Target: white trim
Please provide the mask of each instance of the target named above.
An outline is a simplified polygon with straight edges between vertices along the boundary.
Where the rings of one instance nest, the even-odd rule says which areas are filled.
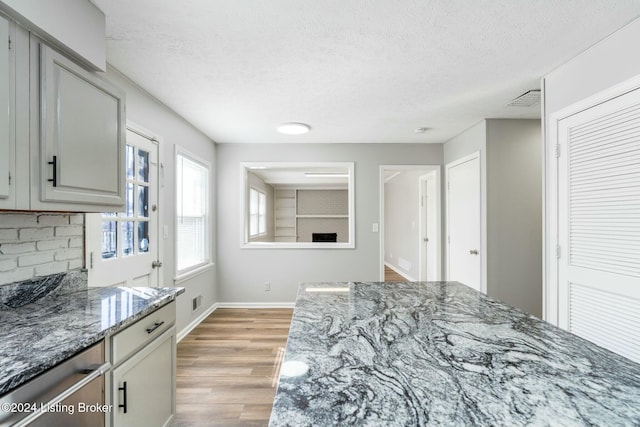
[[[176,337],[176,342],[178,343],[184,338],[203,321],[216,310],[220,306],[216,303],[215,303],[207,309],[178,333]]]
[[[239,222],[240,228],[240,248],[245,249],[355,249],[355,162],[240,162],[240,174],[239,178],[240,186],[240,212],[243,217]],[[348,206],[349,238],[348,242],[338,243],[298,242],[271,242],[251,241],[249,235],[249,216],[247,215],[248,201],[248,174],[250,169],[259,169],[267,167],[277,168],[294,167],[299,168],[312,167],[347,168],[349,177],[348,180]]]
[[[402,272],[400,268],[388,262],[384,262],[384,265],[392,269],[397,273],[409,281],[412,282],[418,281],[405,273],[403,272]]]
[[[480,197],[479,203],[480,213],[480,266],[481,270],[480,277],[480,291],[487,294],[487,245],[486,204],[486,198],[483,192],[483,181],[485,180],[486,172],[483,167],[483,158],[481,150],[475,152],[457,159],[445,165],[445,215],[446,219],[445,238],[447,241],[445,245],[446,259],[446,280],[449,280],[450,276],[449,267],[450,263],[449,244],[448,240],[449,232],[449,193],[448,186],[450,169],[461,164],[468,162],[477,158],[479,163]]]
[[[214,171],[210,162],[176,144],[175,143],[174,148],[173,165],[175,171],[177,171],[177,159],[178,155],[185,157],[194,162],[199,163],[207,169],[207,190],[205,193],[205,206],[207,206],[206,219],[206,226],[205,235],[208,236],[206,259],[202,265],[190,267],[181,273],[179,273],[177,260],[178,254],[178,238],[177,233],[178,203],[177,199],[178,189],[178,174],[175,173],[173,185],[174,195],[174,212],[172,224],[173,230],[173,237],[175,274],[174,281],[189,277],[198,274],[199,270],[213,265],[212,257],[213,253],[214,229],[213,219],[214,213],[211,203],[212,199],[210,195],[214,189]]]
[[[555,156],[555,145],[559,143],[559,122],[573,115],[640,88],[640,74],[587,97],[568,106],[549,114],[548,118],[544,115],[543,126],[548,132],[545,136],[545,142],[543,146],[545,157],[545,186],[543,194],[543,203],[545,207],[543,218],[543,309],[543,319],[555,325],[559,324],[559,262],[556,256],[556,245],[560,244],[559,215],[559,206],[558,202],[559,192],[558,160]]]
[[[546,136],[547,124],[545,119],[546,115],[546,79],[542,77],[540,82],[541,94],[541,113],[542,163],[541,167],[542,177],[542,210],[541,214],[542,222],[542,319],[551,323],[550,318],[547,290],[549,281],[548,270],[548,261],[547,257],[550,252],[548,247],[549,237],[547,232],[547,228],[550,219],[547,211],[548,201],[546,198],[546,190],[549,179],[549,171],[548,162],[549,148],[546,144]]]
[[[442,249],[441,244],[442,225],[441,216],[441,167],[439,166],[434,170],[419,177],[419,198],[420,202],[418,207],[419,215],[419,280],[427,280],[425,272],[423,270],[425,262],[424,257],[425,246],[421,240],[427,233],[428,225],[428,221],[425,221],[427,208],[427,203],[421,204],[424,196],[426,195],[426,188],[430,180],[435,181],[434,185],[435,191],[435,197],[436,227],[435,236],[429,236],[430,240],[433,239],[430,246],[436,250],[435,265],[435,275],[434,280],[437,281],[441,280]]]
[[[214,269],[215,263],[208,262],[210,263],[205,264],[193,269],[186,272],[174,278],[174,285],[179,285],[186,281],[198,276],[209,270]]]
[[[271,303],[241,302],[222,302],[217,304],[217,308],[242,308],[249,309],[272,308],[295,308],[295,302],[275,302]]]

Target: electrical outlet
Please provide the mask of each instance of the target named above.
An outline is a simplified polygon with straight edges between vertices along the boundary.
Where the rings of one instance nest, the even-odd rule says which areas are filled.
[[[270,290],[270,282],[268,281],[266,282],[264,282],[264,290],[265,292],[269,292]]]

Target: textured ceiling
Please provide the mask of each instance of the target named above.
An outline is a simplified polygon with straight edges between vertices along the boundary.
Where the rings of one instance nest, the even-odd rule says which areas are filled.
[[[541,107],[505,107],[512,99],[531,89],[539,88],[539,78],[640,15],[640,0],[268,0],[93,0],[107,15],[107,61],[217,142],[224,143],[287,142],[349,143],[354,142],[443,142],[484,118],[539,117]],[[292,121],[309,123],[313,130],[304,136],[279,135],[275,129],[278,123]],[[431,128],[424,134],[413,133],[418,126]]]

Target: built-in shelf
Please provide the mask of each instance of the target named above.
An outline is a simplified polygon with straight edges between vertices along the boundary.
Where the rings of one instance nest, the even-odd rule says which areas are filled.
[[[296,190],[292,189],[279,189],[275,188],[275,206],[276,210],[275,215],[275,241],[282,242],[294,242],[297,240],[296,219]]]

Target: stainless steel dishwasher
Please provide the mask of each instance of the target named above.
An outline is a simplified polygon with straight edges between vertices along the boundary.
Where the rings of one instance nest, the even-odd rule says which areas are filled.
[[[105,413],[110,409],[104,405],[104,374],[110,369],[110,363],[105,363],[104,352],[104,343],[102,342],[79,353],[38,376],[16,389],[0,397],[0,427],[19,427],[23,426],[38,427],[70,427],[105,426]]]

